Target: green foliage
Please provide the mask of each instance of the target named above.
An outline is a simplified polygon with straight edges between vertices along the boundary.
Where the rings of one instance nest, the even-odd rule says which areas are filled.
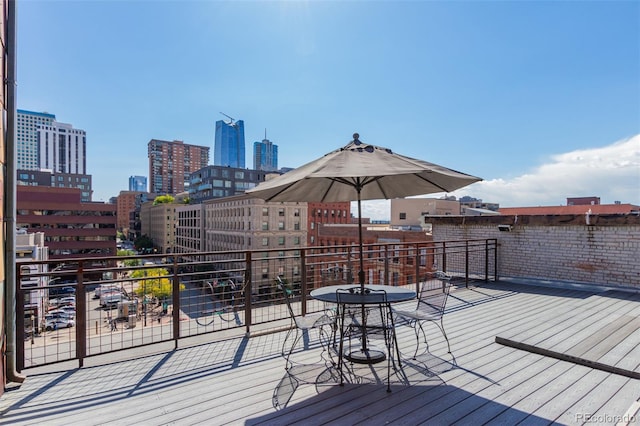
[[[123,261],[124,265],[128,267],[137,266],[143,265],[140,259],[127,259]]]
[[[139,284],[135,292],[136,295],[142,298],[146,295],[152,298],[164,299],[172,297],[172,281],[166,268],[150,268],[152,269],[136,270],[131,273],[131,277],[139,279]],[[180,284],[179,289],[184,290],[186,285]]]
[[[117,256],[133,256],[137,254],[135,251],[126,249],[121,249],[117,251]]]
[[[148,249],[150,249],[154,247],[153,241],[149,236],[145,235],[141,235],[134,241],[134,245],[137,250]]]
[[[160,195],[155,198],[153,202],[153,205],[164,204],[170,204],[174,202],[175,200],[174,196],[168,195]]]

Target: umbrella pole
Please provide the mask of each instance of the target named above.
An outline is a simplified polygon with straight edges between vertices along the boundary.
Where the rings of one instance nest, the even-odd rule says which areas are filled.
[[[360,287],[361,285],[361,290],[364,290],[365,274],[364,270],[363,247],[362,217],[361,211],[361,207],[360,188],[357,192],[358,196],[357,198],[358,214],[358,222],[359,242],[359,246],[360,256],[359,263],[360,269],[358,275],[359,281]]]
[[[357,187],[357,195],[358,217],[359,246],[360,256],[359,262],[360,269],[358,275],[361,291],[364,295],[364,285],[365,279],[364,264],[364,260],[363,256],[364,254],[363,243],[362,220],[361,204],[360,187]],[[367,355],[368,357],[367,346],[366,324],[367,323],[363,323],[362,331],[362,350],[366,357]],[[362,318],[363,322],[365,321],[365,307],[363,304],[361,308],[362,310]]]

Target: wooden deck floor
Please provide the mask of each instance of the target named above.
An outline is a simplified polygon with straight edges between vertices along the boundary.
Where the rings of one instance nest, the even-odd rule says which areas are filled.
[[[191,424],[304,425],[339,424],[470,424],[640,424],[640,380],[495,342],[497,337],[633,372],[640,372],[640,293],[619,291],[599,291],[535,286],[503,281],[471,288],[452,289],[444,321],[453,354],[447,354],[446,343],[437,328],[432,327],[429,351],[412,360],[405,354],[402,370],[391,377],[392,393],[386,393],[386,363],[379,364],[373,369],[361,367],[355,373],[359,380],[342,387],[331,382],[332,374],[319,360],[320,349],[315,335],[295,355],[298,360],[313,364],[297,377],[317,380],[319,384],[299,384],[286,378],[280,351],[285,332],[247,338],[235,337],[155,354],[128,353],[129,359],[54,372],[51,367],[26,372],[28,379],[18,388],[7,392],[0,400],[0,424],[98,424],[187,425]],[[409,327],[398,327],[399,345],[406,354],[413,354],[415,338]],[[281,402],[291,397],[285,408],[277,409],[272,405],[275,390]]]

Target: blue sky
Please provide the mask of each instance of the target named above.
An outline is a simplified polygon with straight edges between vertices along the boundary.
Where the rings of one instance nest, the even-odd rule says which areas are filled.
[[[531,1],[235,1],[22,1],[18,2],[18,108],[55,114],[58,120],[87,131],[88,173],[93,175],[94,200],[105,201],[126,189],[129,175],[148,175],[147,143],[154,138],[210,146],[212,163],[215,121],[226,118],[219,112],[244,120],[248,168],[253,166],[252,143],[266,136],[279,147],[279,166],[297,167],[347,143],[355,131],[364,142],[387,147],[399,153],[450,167],[485,179],[453,195],[468,195],[505,206],[565,205],[566,197],[600,196],[603,203],[640,203],[640,1],[573,2]],[[378,219],[388,218],[388,202],[367,202],[363,214]]]

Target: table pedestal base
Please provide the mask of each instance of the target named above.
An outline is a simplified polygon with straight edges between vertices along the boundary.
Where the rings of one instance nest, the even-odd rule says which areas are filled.
[[[358,364],[375,364],[386,360],[386,352],[375,348],[360,348],[344,354],[344,358],[349,361]]]

